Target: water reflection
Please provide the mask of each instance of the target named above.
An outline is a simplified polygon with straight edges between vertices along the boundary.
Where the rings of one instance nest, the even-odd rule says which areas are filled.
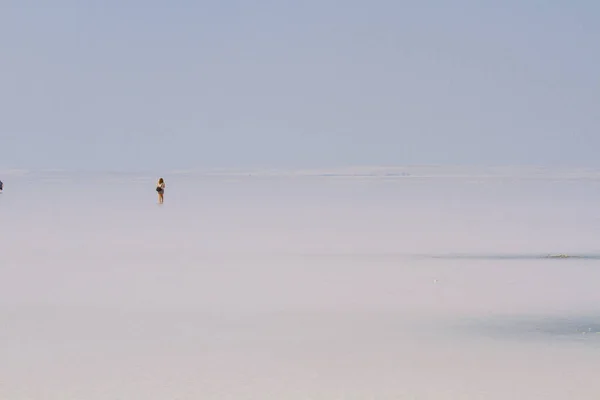
[[[478,333],[496,339],[533,339],[543,337],[547,339],[563,339],[584,341],[600,345],[600,312],[599,314],[580,316],[499,316],[466,320],[460,323],[460,329]]]
[[[439,254],[423,256],[422,257],[438,259],[461,260],[461,259],[466,260],[540,260],[544,259],[559,260],[600,260],[600,254],[567,254],[563,253],[541,254],[527,254],[522,254]]]

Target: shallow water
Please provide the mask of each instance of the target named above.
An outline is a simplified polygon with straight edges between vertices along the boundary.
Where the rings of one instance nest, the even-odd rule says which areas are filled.
[[[599,185],[594,179],[564,180],[441,178],[382,178],[168,176],[164,206],[156,205],[153,177],[129,174],[81,175],[53,173],[2,178],[7,188],[0,198],[2,260],[0,266],[0,399],[195,399],[199,398],[314,399],[597,399],[600,385],[595,372],[600,365],[600,250],[597,239],[600,232]],[[547,258],[564,254],[570,258]]]

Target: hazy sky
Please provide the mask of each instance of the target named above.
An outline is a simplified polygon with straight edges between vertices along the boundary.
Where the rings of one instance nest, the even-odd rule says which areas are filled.
[[[305,0],[186,1],[126,0],[85,1],[75,0],[1,0],[0,11],[0,168],[163,169],[215,166],[253,166],[312,167],[366,164],[567,164],[600,166],[600,1],[511,0],[497,1]]]

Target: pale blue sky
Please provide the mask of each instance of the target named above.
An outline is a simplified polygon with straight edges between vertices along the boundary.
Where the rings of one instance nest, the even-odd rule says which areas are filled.
[[[286,0],[184,1],[128,0],[87,1],[3,0],[0,4],[0,167],[96,169],[164,169],[200,167],[316,167],[374,164],[489,164],[600,165],[600,1],[484,1]]]

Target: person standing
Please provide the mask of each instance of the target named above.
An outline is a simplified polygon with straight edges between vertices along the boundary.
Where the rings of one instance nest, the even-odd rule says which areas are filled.
[[[166,186],[163,178],[159,178],[158,182],[157,183],[156,190],[158,194],[158,198],[159,204],[163,204],[164,200],[164,194],[165,188]]]

